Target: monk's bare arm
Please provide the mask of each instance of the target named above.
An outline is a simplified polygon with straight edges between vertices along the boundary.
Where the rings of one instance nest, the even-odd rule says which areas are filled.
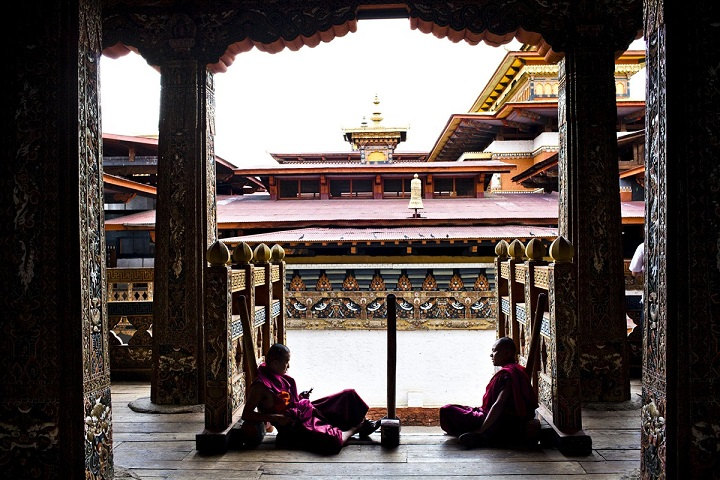
[[[481,434],[486,433],[491,433],[494,426],[496,426],[504,411],[512,393],[510,388],[507,385],[500,393],[496,400],[489,410],[481,428],[476,432]]]
[[[252,384],[247,393],[245,405],[242,414],[241,418],[246,421],[255,422],[269,422],[276,425],[286,425],[292,422],[286,415],[276,413],[268,414],[257,411],[258,406],[262,404],[272,404],[273,400],[272,395],[268,392],[266,388],[258,384]]]

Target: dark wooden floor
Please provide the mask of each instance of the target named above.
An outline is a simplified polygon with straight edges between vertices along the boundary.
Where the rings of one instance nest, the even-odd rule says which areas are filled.
[[[379,432],[371,436],[373,442],[352,441],[339,455],[327,457],[303,452],[274,449],[272,434],[259,449],[251,451],[232,451],[218,456],[200,456],[195,449],[195,435],[203,429],[203,413],[159,414],[143,414],[132,411],[128,406],[129,402],[149,395],[149,385],[144,383],[114,382],[112,386],[114,457],[117,478],[168,479],[230,479],[291,478],[295,479],[352,478],[405,478],[417,480],[424,478],[541,479],[573,478],[608,479],[637,478],[640,464],[640,412],[637,408],[612,411],[583,409],[584,430],[592,437],[593,450],[591,455],[584,457],[566,457],[556,450],[539,448],[529,451],[494,449],[465,450],[438,428],[402,426],[401,445],[395,450],[384,450],[379,443]],[[633,380],[632,397],[639,395],[639,384]]]

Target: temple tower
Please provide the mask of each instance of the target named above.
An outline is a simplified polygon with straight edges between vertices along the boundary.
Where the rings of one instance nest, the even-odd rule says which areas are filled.
[[[372,124],[369,126],[364,117],[360,127],[343,129],[343,138],[351,144],[353,150],[361,152],[361,163],[393,163],[393,152],[399,143],[406,140],[407,127],[386,127],[381,124],[383,117],[379,106],[381,102],[376,94],[373,103],[374,105],[373,112],[371,116]]]

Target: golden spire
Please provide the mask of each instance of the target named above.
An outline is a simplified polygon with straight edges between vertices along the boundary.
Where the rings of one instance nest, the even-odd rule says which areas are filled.
[[[375,110],[373,113],[371,117],[372,121],[374,122],[376,126],[379,126],[379,123],[383,120],[383,116],[382,115],[379,107],[380,101],[377,94],[376,94],[373,102],[375,106]]]

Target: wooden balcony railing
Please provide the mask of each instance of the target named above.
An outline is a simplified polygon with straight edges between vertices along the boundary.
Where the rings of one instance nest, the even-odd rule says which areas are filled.
[[[153,268],[108,268],[106,273],[108,294],[107,301],[110,333],[109,337],[111,370],[114,378],[129,376],[136,378],[149,378],[151,373],[152,341],[151,331],[153,320],[153,296],[154,274]]]
[[[231,258],[229,251],[219,240],[208,251],[208,261],[211,265],[206,268],[205,323],[205,369],[206,373],[205,392],[205,427],[203,432],[197,435],[197,447],[199,451],[212,452],[225,450],[230,440],[232,427],[239,419],[249,379],[253,378],[257,362],[273,342],[285,343],[284,306],[284,282],[285,274],[284,251],[277,245],[271,250],[263,244],[257,247],[255,253],[255,264],[251,264],[254,255],[247,245],[242,243],[233,250],[232,265],[227,265]],[[244,322],[255,331],[246,333],[243,328],[243,314],[250,317]],[[242,342],[242,337],[249,335],[255,342]]]
[[[386,298],[389,293],[396,295],[397,330],[474,329],[494,329],[496,317],[496,301],[494,291],[395,291],[391,290],[329,291],[322,292],[310,290],[286,292],[286,322],[288,328],[315,329],[385,329],[387,314]]]
[[[579,359],[575,269],[572,263],[573,247],[562,237],[557,237],[550,249],[551,263],[545,261],[545,247],[538,238],[531,240],[525,248],[518,239],[510,243],[501,240],[496,247],[496,268],[499,273],[495,293],[499,307],[497,311],[497,337],[508,336],[514,340],[518,350],[520,363],[526,366],[531,342],[533,327],[532,323],[537,305],[538,294],[544,291],[548,293],[549,305],[540,317],[540,358],[535,360],[539,367],[532,381],[539,398],[539,414],[555,429],[561,450],[574,453],[591,451],[591,439],[582,432]]]

